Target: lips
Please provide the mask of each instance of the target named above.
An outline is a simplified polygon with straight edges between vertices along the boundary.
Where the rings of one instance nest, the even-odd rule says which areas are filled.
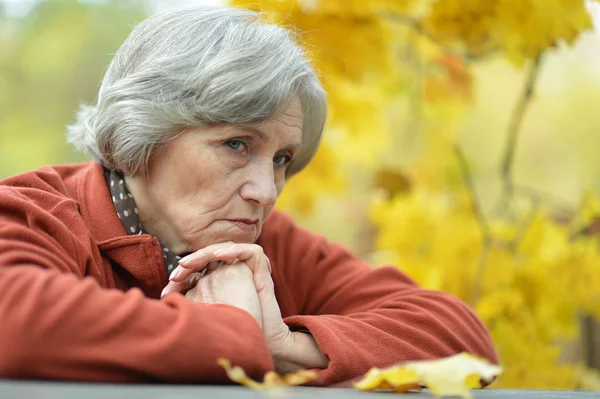
[[[251,232],[255,231],[258,227],[258,219],[229,219],[228,221],[230,222],[243,231]]]
[[[242,218],[238,219],[229,219],[230,221],[235,222],[240,222],[248,224],[256,224],[258,223],[258,219],[249,219]]]

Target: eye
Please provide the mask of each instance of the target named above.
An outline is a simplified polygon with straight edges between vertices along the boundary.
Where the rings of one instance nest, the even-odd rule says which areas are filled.
[[[247,149],[247,143],[239,139],[228,139],[224,144],[231,149],[235,151],[241,152]]]
[[[286,166],[292,161],[292,157],[288,154],[281,154],[283,155],[278,155],[273,158],[273,161],[276,166],[278,166],[282,167]]]

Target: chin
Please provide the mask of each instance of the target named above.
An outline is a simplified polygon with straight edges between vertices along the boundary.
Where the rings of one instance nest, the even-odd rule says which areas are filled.
[[[261,224],[251,224],[227,221],[224,221],[218,225],[219,232],[218,237],[222,242],[227,241],[232,241],[236,243],[254,243],[258,238],[261,231]]]
[[[251,234],[233,234],[230,232],[229,234],[225,234],[221,237],[219,237],[219,240],[214,242],[224,242],[231,241],[235,243],[255,243],[258,238],[258,234],[255,233]]]
[[[234,229],[226,229],[228,230],[213,231],[209,234],[202,234],[202,237],[195,237],[185,241],[186,243],[185,247],[188,249],[187,253],[191,253],[211,245],[230,241],[236,243],[243,243],[252,244],[256,242],[260,234],[260,231],[249,232],[237,231]]]

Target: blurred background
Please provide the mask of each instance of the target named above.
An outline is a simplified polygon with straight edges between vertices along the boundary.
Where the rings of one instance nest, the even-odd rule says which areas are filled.
[[[322,146],[311,166],[289,182],[278,206],[294,215],[303,225],[345,244],[375,265],[394,264],[426,287],[450,292],[472,305],[491,330],[506,371],[495,387],[523,387],[600,389],[600,330],[594,319],[600,318],[600,158],[600,36],[593,28],[593,15],[600,15],[597,1],[567,0],[276,0],[251,1],[235,0],[232,5],[265,11],[265,18],[295,29],[329,93],[330,113]],[[113,0],[0,0],[0,179],[48,164],[76,162],[88,159],[65,143],[65,131],[80,103],[94,103],[101,77],[113,54],[136,23],[157,10],[189,4],[228,4],[224,1]]]

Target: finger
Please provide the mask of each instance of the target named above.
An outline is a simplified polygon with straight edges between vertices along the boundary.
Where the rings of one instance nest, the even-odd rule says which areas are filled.
[[[179,260],[179,266],[170,274],[169,281],[180,282],[184,280],[193,273],[201,271],[211,263],[211,262],[218,261],[214,254],[215,251],[232,245],[232,242],[224,242],[226,243],[213,244],[197,251]]]
[[[269,269],[269,274],[272,274],[272,268],[270,260],[266,255],[264,255],[267,263],[268,271]]]
[[[260,246],[255,244],[236,244],[229,247],[215,252],[216,257],[222,259],[233,257],[251,269],[255,286],[259,295],[265,290],[274,288],[271,276],[272,271],[270,261]]]
[[[177,282],[169,281],[161,293],[161,299],[167,295],[177,292],[184,294],[191,289],[196,286],[197,283],[203,274],[204,273],[194,273],[184,280],[185,281]]]
[[[251,268],[254,273],[265,267],[269,274],[273,271],[272,270],[270,262],[268,258],[264,253],[263,249],[259,245],[253,244],[235,244],[228,247],[215,251],[214,254],[217,259],[227,262],[233,259],[237,259],[246,263]]]
[[[210,263],[209,263],[204,270],[206,275],[207,274],[210,273],[218,269],[224,262],[220,261],[214,261]]]

